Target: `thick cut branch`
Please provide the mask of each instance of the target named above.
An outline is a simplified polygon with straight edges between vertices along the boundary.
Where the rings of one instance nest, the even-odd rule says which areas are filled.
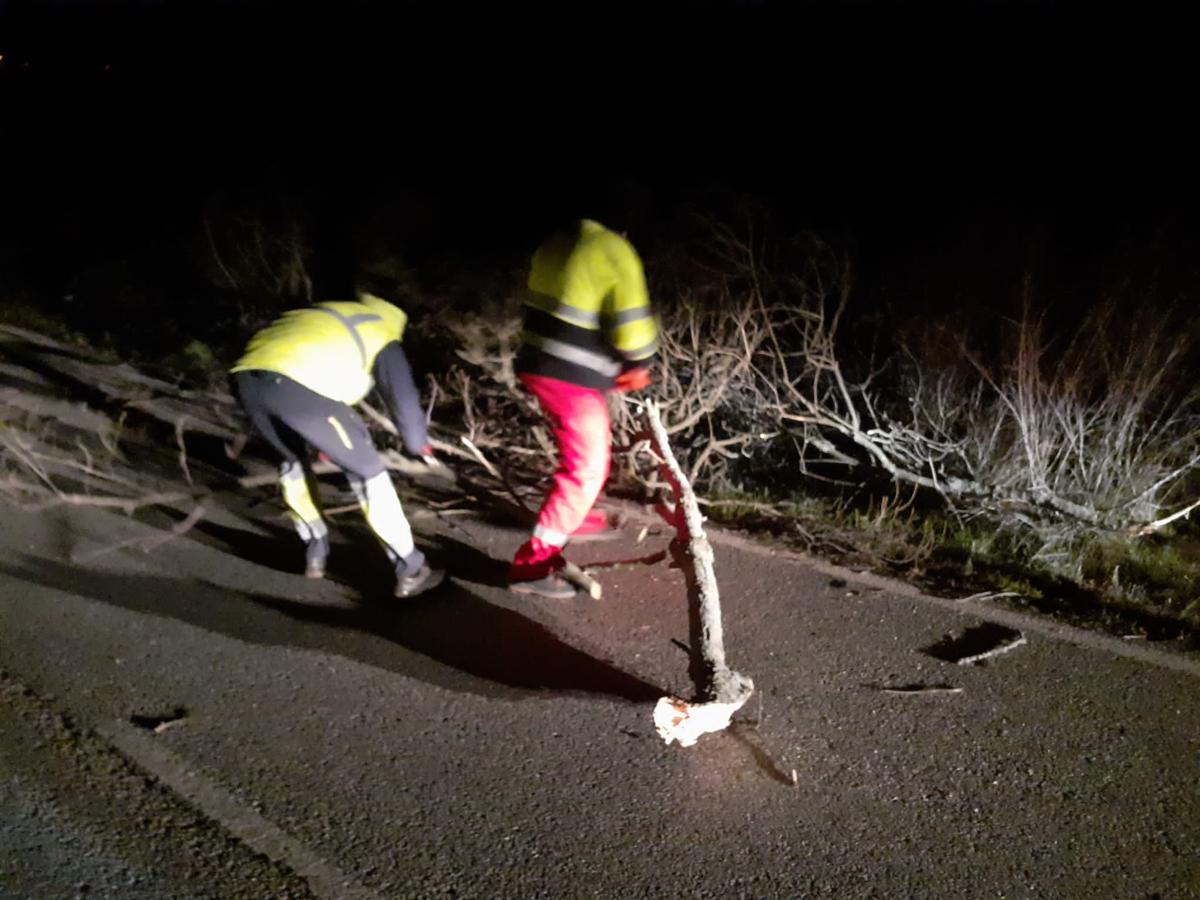
[[[674,517],[677,535],[672,544],[672,553],[687,578],[691,637],[691,668],[697,699],[692,703],[669,697],[661,698],[655,710],[655,726],[667,742],[677,739],[682,746],[692,745],[701,734],[728,727],[732,715],[747,701],[753,691],[752,679],[729,668],[725,656],[719,594],[714,569],[714,555],[703,529],[703,518],[691,487],[672,451],[657,405],[654,401],[646,401],[646,414],[664,476],[672,486],[676,499]]]

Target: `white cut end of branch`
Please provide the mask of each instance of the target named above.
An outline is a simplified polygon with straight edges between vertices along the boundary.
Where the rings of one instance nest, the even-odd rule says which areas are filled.
[[[600,601],[603,591],[601,584],[593,577],[576,565],[564,560],[558,574],[576,587],[586,592],[591,599]]]
[[[667,745],[677,741],[683,748],[694,745],[701,735],[723,730],[729,726],[733,714],[737,712],[749,697],[748,693],[735,702],[729,703],[716,702],[702,703],[692,703],[673,697],[660,697],[654,711],[654,721],[656,729]]]

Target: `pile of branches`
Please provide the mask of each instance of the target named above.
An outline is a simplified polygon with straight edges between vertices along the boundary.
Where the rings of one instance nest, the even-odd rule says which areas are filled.
[[[970,334],[942,331],[922,344],[885,333],[884,351],[863,352],[850,341],[862,332],[847,328],[853,280],[847,259],[813,235],[800,235],[780,251],[751,227],[709,222],[704,237],[677,267],[655,259],[653,288],[662,327],[651,392],[684,474],[702,496],[736,492],[748,472],[782,486],[816,476],[855,488],[904,487],[936,497],[954,514],[1032,533],[1048,554],[1088,534],[1148,535],[1196,508],[1195,474],[1200,467],[1200,391],[1187,373],[1195,367],[1195,335],[1143,310],[1136,330],[1120,319],[1113,305],[1100,304],[1062,341],[1051,340],[1029,303],[986,353],[973,348]],[[219,390],[197,390],[96,359],[32,333],[0,327],[0,355],[8,359],[10,386],[3,389],[3,492],[24,502],[83,502],[69,498],[105,496],[104,502],[127,510],[164,491],[120,465],[122,430],[129,415],[157,424],[191,490],[187,436],[200,434],[236,455],[247,431],[232,398]],[[519,297],[447,323],[459,359],[429,379],[431,424],[453,446],[496,458],[504,469],[544,478],[555,467],[555,448],[542,416],[513,370],[522,324]],[[629,399],[616,394],[609,400],[618,452],[614,469],[618,482],[652,497],[667,491],[656,468],[645,463],[641,420]]]
[[[41,510],[63,505],[99,507],[127,513],[154,506],[172,507],[186,513],[166,538],[185,533],[206,515],[205,500],[220,492],[264,488],[275,494],[278,475],[275,464],[245,449],[252,432],[234,397],[220,388],[199,388],[153,376],[127,363],[112,363],[79,346],[70,346],[26,329],[0,324],[0,496],[25,509]],[[387,468],[418,479],[431,475],[453,488],[453,473],[441,466],[434,471],[392,448],[400,443],[393,424],[371,404],[362,404]],[[467,441],[467,448],[434,440],[446,454],[477,462],[480,452]],[[331,463],[315,462],[312,469],[319,475],[337,471]]]
[[[246,437],[233,398],[224,392],[190,390],[143,372],[126,363],[112,363],[30,331],[10,326],[0,326],[0,361],[5,377],[0,397],[0,492],[16,503],[37,508],[61,504],[101,506],[131,512],[144,506],[185,502],[202,493],[194,481],[187,443],[189,435],[223,443],[230,455],[237,455]],[[139,450],[172,461],[177,468],[141,465],[128,457],[136,442]],[[141,429],[151,426],[158,433],[152,441],[132,441],[131,420]]]
[[[799,236],[788,249],[788,264],[768,263],[768,246],[749,229],[711,223],[701,256],[691,259],[691,276],[653,285],[663,329],[652,391],[687,476],[702,492],[719,493],[735,486],[749,463],[786,481],[796,476],[833,478],[854,486],[886,482],[935,495],[955,514],[1027,530],[1048,547],[1061,546],[1086,533],[1149,534],[1200,505],[1185,493],[1200,463],[1200,394],[1188,379],[1176,377],[1194,349],[1194,335],[1170,327],[1166,314],[1121,338],[1113,305],[1099,305],[1062,347],[1049,340],[1032,312],[1006,325],[1006,340],[987,357],[972,351],[968,334],[942,336],[941,358],[922,354],[891,335],[883,359],[856,352],[852,366],[845,328],[853,281],[849,261],[815,236]],[[461,421],[473,440],[547,469],[555,454],[535,407],[512,373],[521,324],[517,299],[506,308],[455,323],[460,363],[441,379],[441,416]],[[636,450],[640,428],[633,406],[617,395],[610,403],[618,446]],[[666,487],[630,453],[616,457],[619,477],[650,492]]]

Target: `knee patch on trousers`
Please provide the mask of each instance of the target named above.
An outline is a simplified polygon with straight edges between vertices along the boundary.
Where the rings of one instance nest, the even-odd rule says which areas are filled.
[[[311,494],[303,467],[299,462],[288,462],[281,465],[280,472],[280,483],[284,501],[289,510],[292,520],[301,539],[308,541],[324,537],[328,532],[319,510]]]
[[[351,476],[349,481],[368,524],[387,549],[393,561],[406,559],[411,556],[415,546],[409,524],[404,514],[397,494],[388,473],[384,471],[366,480]]]

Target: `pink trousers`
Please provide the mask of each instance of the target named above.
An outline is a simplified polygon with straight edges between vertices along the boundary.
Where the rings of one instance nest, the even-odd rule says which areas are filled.
[[[510,573],[511,581],[535,580],[544,577],[561,565],[561,551],[572,534],[594,531],[605,526],[604,515],[592,509],[609,474],[611,458],[611,430],[604,392],[543,376],[523,374],[521,380],[537,399],[551,426],[559,452],[559,463],[552,488],[541,507],[532,536],[516,553]]]

